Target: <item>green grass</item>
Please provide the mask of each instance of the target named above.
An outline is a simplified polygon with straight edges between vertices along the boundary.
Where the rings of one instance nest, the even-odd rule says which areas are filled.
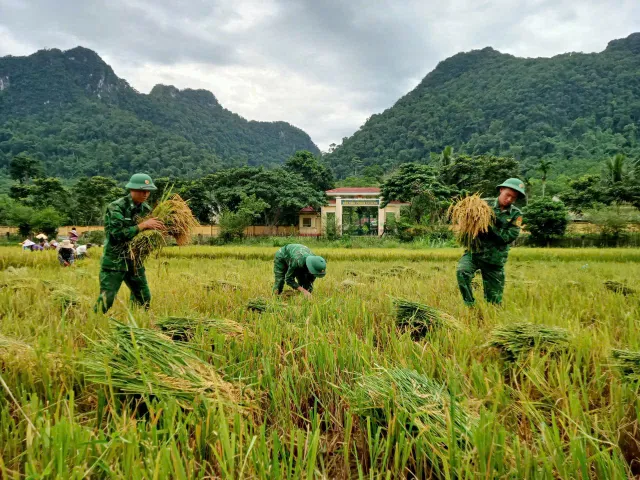
[[[638,383],[621,375],[611,350],[640,351],[639,306],[636,298],[605,289],[604,281],[618,281],[638,290],[640,249],[580,250],[514,249],[507,267],[507,284],[502,309],[481,302],[471,311],[463,306],[455,280],[455,263],[461,250],[314,249],[328,257],[328,275],[317,282],[311,303],[299,295],[281,300],[285,305],[259,313],[246,309],[251,298],[271,299],[273,257],[276,247],[172,247],[146,265],[153,296],[151,311],[127,310],[128,291],[124,286],[109,317],[92,313],[92,305],[98,294],[98,259],[94,257],[63,270],[50,252],[22,252],[16,248],[0,248],[0,406],[0,478],[403,478],[489,479],[498,478],[628,478],[640,457],[634,443],[640,439]],[[92,377],[84,366],[106,358],[107,347],[98,355],[94,350],[114,329],[110,316],[127,325],[130,314],[145,333],[169,316],[190,319],[227,319],[240,325],[244,333],[236,335],[200,324],[189,332],[189,361],[211,370],[236,389],[244,407],[237,411],[217,402],[169,394],[149,395],[143,384],[159,372],[149,361],[171,369],[169,359],[155,357],[140,346],[131,346],[127,354],[145,368],[133,395],[124,395],[118,382]],[[523,322],[567,329],[572,347],[549,353],[535,340],[525,361],[513,362],[485,347],[494,330]],[[393,297],[419,302],[454,316],[463,329],[435,329],[419,341],[396,327]],[[387,271],[395,266],[411,267],[418,275],[351,277],[348,272]],[[381,372],[400,372],[411,381],[400,386],[379,383]],[[56,289],[74,292],[74,303],[65,302],[50,293]],[[240,284],[243,288],[206,288],[221,279]],[[425,418],[437,418],[438,431],[425,430]],[[16,276],[32,287],[9,288]],[[167,349],[174,363],[181,353]],[[345,290],[342,281],[349,279],[355,283]],[[366,399],[376,408],[367,415]],[[7,266],[25,270],[6,272]]]

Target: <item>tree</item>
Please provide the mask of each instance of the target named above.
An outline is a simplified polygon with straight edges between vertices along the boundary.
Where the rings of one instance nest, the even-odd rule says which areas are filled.
[[[609,202],[606,189],[603,187],[600,176],[591,174],[584,175],[575,180],[569,182],[569,190],[561,195],[563,202],[573,211],[581,214],[584,210],[593,208],[601,204],[608,204]]]
[[[253,224],[256,219],[259,218],[263,211],[269,207],[267,203],[259,199],[254,195],[249,196],[243,195],[240,203],[236,211],[232,211],[226,208],[222,212],[219,219],[220,231],[221,238],[225,241],[229,241],[243,238],[245,229]]]
[[[113,179],[100,176],[80,178],[72,188],[72,192],[73,202],[75,206],[69,216],[74,224],[85,225],[101,225],[103,218],[105,209],[108,204],[120,197],[125,195],[125,190],[117,185],[119,184]]]
[[[31,220],[33,230],[44,233],[48,236],[52,236],[56,235],[59,228],[63,223],[64,218],[55,208],[51,207],[46,208],[35,212],[32,217]]]
[[[28,183],[32,179],[41,176],[43,173],[42,165],[39,161],[30,157],[23,152],[12,159],[9,165],[9,174],[12,179],[22,184]]]
[[[512,158],[506,158],[487,155],[476,156],[460,155],[455,157],[452,163],[447,167],[441,169],[440,173],[440,177],[443,183],[453,187],[458,190],[470,192],[478,192],[482,195],[487,196],[496,196],[496,186],[508,178],[518,176],[520,170],[518,162]]]
[[[547,177],[548,173],[553,163],[549,160],[541,159],[538,165],[538,169],[542,175],[542,196],[544,199],[545,195]]]
[[[620,183],[623,181],[625,174],[625,156],[622,154],[618,154],[613,157],[614,158],[610,158],[606,161],[605,165],[607,172],[606,182],[609,184],[613,184]]]
[[[437,221],[442,219],[442,215],[448,206],[452,197],[456,194],[455,190],[441,183],[438,179],[436,170],[430,166],[413,163],[408,163],[403,165],[383,183],[381,190],[382,202],[381,207],[385,206],[391,201],[395,200],[412,203],[408,213],[412,220],[416,222],[423,220]],[[429,218],[423,218],[426,214]]]
[[[217,211],[221,211],[225,208],[235,211],[238,207],[244,195],[249,196],[253,195],[270,205],[263,213],[264,222],[269,225],[295,224],[299,210],[307,206],[318,208],[326,202],[325,194],[317,189],[299,175],[283,169],[275,169],[267,170],[260,168],[245,167],[220,171],[210,178],[212,195],[215,199]]]
[[[523,222],[533,241],[539,245],[546,245],[553,239],[562,237],[565,233],[568,222],[568,212],[564,204],[560,202],[545,198],[540,198],[529,202],[527,206],[523,209]]]
[[[285,162],[283,168],[292,173],[299,174],[303,178],[310,183],[317,189],[323,192],[330,189],[334,188],[334,177],[332,171],[326,166],[320,163],[316,157],[310,151],[298,151]]]
[[[17,227],[21,236],[28,237],[33,229],[33,223],[32,223],[35,211],[31,207],[20,204],[16,204],[9,216],[10,226]]]

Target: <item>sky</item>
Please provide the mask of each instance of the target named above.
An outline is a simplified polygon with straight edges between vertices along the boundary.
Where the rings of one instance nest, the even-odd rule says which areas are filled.
[[[547,57],[566,52],[601,52],[609,41],[640,31],[640,0],[450,0],[431,2],[427,0],[135,0],[0,0],[0,55],[27,55],[43,48],[69,49],[80,45],[94,50],[139,92],[148,93],[155,84],[169,84],[181,88],[203,88],[211,91],[224,107],[251,120],[286,121],[306,131],[322,150],[354,133],[372,114],[382,112],[415,87],[439,62],[459,52],[490,46],[500,51],[523,57]]]

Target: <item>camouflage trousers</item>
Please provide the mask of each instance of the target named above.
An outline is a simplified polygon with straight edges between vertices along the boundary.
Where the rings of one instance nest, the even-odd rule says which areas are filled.
[[[101,269],[99,276],[100,284],[100,294],[93,311],[105,313],[111,308],[115,300],[117,294],[123,282],[128,286],[131,292],[130,300],[132,304],[143,306],[148,309],[151,299],[151,294],[146,277],[145,269],[142,267],[135,270],[123,271]]]
[[[459,288],[466,306],[473,306],[475,302],[472,286],[472,280],[479,269],[482,275],[484,296],[487,302],[497,304],[501,304],[503,294],[505,281],[504,266],[492,264],[483,261],[467,251],[458,262],[456,273]]]

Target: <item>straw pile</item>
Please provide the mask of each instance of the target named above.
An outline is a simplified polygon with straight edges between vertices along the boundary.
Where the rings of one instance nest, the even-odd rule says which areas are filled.
[[[176,343],[166,336],[156,331],[131,325],[124,325],[112,319],[110,331],[97,341],[92,341],[93,347],[86,359],[80,363],[84,370],[86,380],[99,384],[113,387],[119,394],[148,396],[174,399],[185,409],[192,409],[197,398],[218,401],[228,406],[237,406],[240,399],[238,391],[232,384],[226,382],[212,366],[200,359],[188,345],[183,343]]]
[[[187,203],[177,193],[161,200],[148,217],[144,219],[155,218],[164,224],[163,230],[145,230],[136,235],[129,245],[129,255],[132,260],[139,264],[143,263],[152,253],[160,251],[166,244],[167,237],[173,237],[178,245],[186,245],[190,243],[193,229],[198,226],[198,222],[193,215]]]
[[[380,369],[374,373],[361,378],[354,387],[344,386],[345,394],[355,412],[363,417],[370,417],[373,422],[383,428],[391,427],[390,423],[395,419],[400,420],[409,431],[430,447],[423,450],[429,457],[430,463],[437,472],[440,460],[449,456],[452,429],[457,442],[463,448],[471,448],[471,428],[474,421],[461,405],[452,405],[450,396],[444,386],[413,370],[405,369]]]
[[[170,316],[159,319],[155,324],[166,334],[175,340],[189,340],[193,337],[198,328],[206,330],[214,330],[226,336],[232,337],[244,334],[244,328],[238,323],[234,321],[226,319],[208,318],[201,318]]]
[[[492,331],[490,339],[486,346],[498,349],[508,361],[515,361],[529,354],[536,348],[543,353],[558,353],[568,350],[570,343],[570,336],[569,331],[563,328],[546,326],[523,322],[500,326]]]
[[[261,313],[269,311],[276,311],[286,306],[281,302],[274,300],[268,300],[262,297],[252,299],[247,302],[247,309],[253,311]]]
[[[460,244],[468,250],[477,246],[479,235],[488,232],[489,228],[493,223],[495,219],[495,214],[493,210],[477,193],[464,198],[449,207],[448,216],[451,222],[451,228]]]
[[[233,291],[237,291],[242,289],[242,285],[236,282],[229,281],[225,280],[214,280],[204,284],[204,288],[208,290],[216,290]]]
[[[640,352],[620,349],[614,349],[611,351],[612,365],[620,370],[620,373],[627,379],[631,381],[636,381],[640,380]]]
[[[456,330],[461,330],[461,325],[457,319],[450,315],[437,309],[421,303],[413,302],[403,299],[394,299],[393,302],[396,309],[396,324],[399,328],[410,331],[414,339],[423,337],[428,333],[438,328],[446,328]]]
[[[616,293],[621,294],[625,296],[633,295],[637,292],[635,290],[627,286],[623,283],[615,281],[609,280],[604,282],[605,288]]]
[[[83,297],[73,287],[65,285],[58,285],[51,290],[50,295],[54,302],[60,304],[64,308],[65,308],[77,305],[80,303]]]
[[[344,279],[340,284],[341,289],[346,290],[351,290],[359,286],[365,285],[363,283],[357,282],[353,280],[348,279]]]

